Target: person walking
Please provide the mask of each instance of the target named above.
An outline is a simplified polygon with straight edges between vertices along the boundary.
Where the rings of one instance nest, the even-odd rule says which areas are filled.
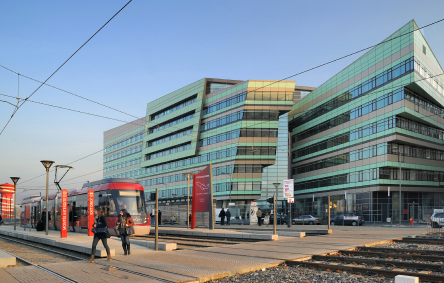
[[[97,209],[99,210],[95,209],[94,214],[95,214],[93,228],[95,228],[93,232],[94,232],[94,236],[92,245],[92,249],[91,258],[86,262],[94,263],[95,254],[96,250],[96,247],[100,239],[102,243],[106,250],[107,254],[107,261],[111,261],[111,256],[109,247],[107,243],[107,235],[105,231],[101,232],[104,229],[99,229],[107,227],[107,223],[105,218],[104,216],[104,212],[102,208]]]
[[[227,225],[231,225],[230,224],[231,213],[228,208],[227,209],[227,210],[225,214],[226,214],[227,220]]]
[[[46,215],[47,211],[45,207],[42,213],[41,220],[41,221],[43,225],[43,229],[46,231]],[[48,216],[48,221],[51,221],[51,213],[49,213]],[[49,228],[49,223],[48,226],[48,231],[50,227]]]
[[[162,217],[161,218],[162,214],[160,210],[158,210],[158,211],[158,225],[161,225]]]
[[[134,231],[132,227],[134,224],[134,222],[131,216],[127,211],[126,209],[122,209],[121,208],[119,217],[116,224],[118,225],[120,233],[120,237],[122,242],[122,246],[124,251],[124,255],[130,255],[130,247],[129,236],[134,233]]]
[[[262,212],[259,207],[256,213],[258,221],[258,226],[261,226],[262,222]]]
[[[219,216],[221,219],[221,225],[225,225],[224,224],[225,219],[224,219],[226,215],[224,209],[223,207],[219,214]]]

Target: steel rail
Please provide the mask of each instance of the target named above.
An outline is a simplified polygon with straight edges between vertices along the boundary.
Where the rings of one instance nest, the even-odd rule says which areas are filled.
[[[69,283],[79,283],[60,274],[43,267],[39,265],[33,264],[35,263],[30,262],[25,259],[6,251],[2,250],[1,251],[13,256],[17,259],[46,273],[63,281]]]
[[[443,251],[425,250],[403,249],[392,248],[374,247],[360,247],[359,246],[358,251],[367,251],[380,252],[382,251],[396,253],[405,253],[422,255],[426,255],[443,256],[444,258],[444,249]]]
[[[415,238],[404,238],[400,240],[399,239],[393,240],[396,243],[417,243],[422,244],[439,245],[443,245],[444,243],[444,239],[433,239]]]
[[[350,251],[342,250],[338,252],[345,255],[366,256],[374,257],[387,258],[391,258],[389,257],[396,258],[408,259],[417,260],[423,260],[440,262],[444,262],[444,257],[440,256],[425,255],[417,254],[408,254],[390,253],[378,252],[356,251]]]
[[[330,256],[314,255],[311,260],[322,261],[333,261],[346,263],[359,264],[364,264],[389,266],[393,266],[401,268],[409,268],[421,270],[429,270],[433,271],[442,272],[443,270],[443,265],[439,264],[428,264],[424,263],[408,262],[392,260],[384,260],[369,258],[340,257],[336,256]]]
[[[111,264],[100,263],[96,261],[93,263],[103,266],[109,266],[118,270],[122,271],[136,275],[164,282],[173,283],[175,282],[165,279],[137,272],[123,268],[118,267]],[[59,279],[63,280],[70,283],[78,283],[78,282],[65,277],[62,275],[56,273],[38,265],[36,265],[26,260],[11,254],[20,260],[39,269],[48,273],[52,273],[53,276],[57,277],[56,274],[60,277]],[[86,259],[66,254],[42,247],[37,246],[14,239],[10,239],[9,237],[1,236],[0,237],[1,238],[29,246],[48,251],[62,255],[82,260],[86,260]],[[181,275],[176,273],[139,265],[137,266],[164,272],[172,274]],[[126,263],[124,262],[116,259],[112,259],[116,261]]]
[[[379,267],[372,268],[368,268],[356,265],[348,264],[349,265],[329,264],[316,262],[294,261],[289,260],[285,263],[289,266],[303,266],[323,270],[338,271],[346,271],[350,273],[358,273],[362,275],[372,275],[377,276],[382,275],[386,277],[394,277],[398,275],[404,275],[418,277],[421,281],[436,282],[444,282],[444,276],[442,275],[428,274],[411,272],[399,269],[395,270],[386,270]]]

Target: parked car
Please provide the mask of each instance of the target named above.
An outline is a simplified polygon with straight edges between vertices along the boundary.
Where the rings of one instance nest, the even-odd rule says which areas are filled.
[[[302,215],[296,218],[292,219],[292,224],[305,224],[312,225],[321,224],[322,220],[322,219],[315,217],[314,217],[310,215]]]
[[[343,214],[340,214],[330,219],[330,224],[333,225],[350,225],[354,226],[363,225],[365,222],[364,218],[361,216],[354,213],[347,213]]]
[[[444,213],[442,212],[436,212],[432,214],[430,220],[431,226],[434,228],[442,228],[444,225]]]
[[[278,225],[283,224],[287,225],[288,221],[287,220],[287,216],[277,215],[277,222],[276,224]],[[270,215],[269,222],[269,224],[273,224],[274,222],[274,215]]]

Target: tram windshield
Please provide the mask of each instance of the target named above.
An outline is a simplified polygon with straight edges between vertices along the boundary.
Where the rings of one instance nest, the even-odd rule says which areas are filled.
[[[140,216],[145,216],[144,195],[143,191],[127,190],[111,190],[110,192],[112,196],[110,206],[111,204],[111,211],[115,211],[118,214],[121,209],[125,209],[133,216],[139,215]]]

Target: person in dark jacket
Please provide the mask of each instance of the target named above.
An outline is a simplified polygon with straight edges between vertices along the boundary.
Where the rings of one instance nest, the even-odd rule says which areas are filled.
[[[111,256],[109,247],[107,243],[107,239],[106,232],[97,232],[99,233],[94,233],[94,236],[92,246],[92,248],[91,259],[87,261],[93,263],[94,261],[95,254],[97,245],[99,240],[101,240],[104,247],[105,247],[107,254],[107,261],[111,261]],[[106,220],[104,216],[104,212],[102,208],[97,209],[94,211],[95,215],[94,224],[93,223],[93,228],[102,228],[107,227],[107,223]]]
[[[131,227],[135,224],[131,216],[127,211],[126,209],[122,209],[121,208],[119,217],[117,221],[118,228],[120,232],[120,237],[122,242],[122,246],[124,251],[124,255],[130,255],[130,245],[129,238],[130,234],[127,228]]]
[[[160,210],[158,210],[158,211],[158,225],[161,225],[162,217],[161,218],[162,214]]]
[[[219,214],[219,216],[221,219],[221,225],[225,225],[224,224],[225,219],[224,219],[226,215],[224,209],[223,207]]]
[[[42,221],[44,230],[46,231],[46,215],[47,211],[45,207],[42,213],[41,220]],[[52,220],[51,219],[51,213],[49,213],[48,216],[48,221]],[[48,229],[49,231],[49,227],[48,225]]]
[[[231,225],[230,224],[231,213],[228,208],[227,209],[227,210],[225,214],[227,218],[227,225]]]
[[[0,214],[0,227],[3,222],[2,217],[2,216]]]

